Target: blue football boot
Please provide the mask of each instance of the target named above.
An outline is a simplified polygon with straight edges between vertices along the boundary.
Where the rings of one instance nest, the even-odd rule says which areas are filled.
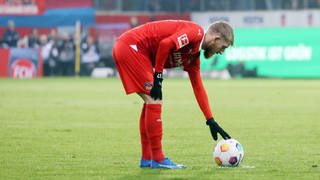
[[[158,168],[173,169],[181,169],[186,168],[186,166],[178,164],[176,164],[169,159],[167,158],[166,158],[161,162],[156,162],[158,161],[151,160],[151,168]]]
[[[146,160],[141,157],[140,163],[140,167],[143,168],[150,168],[151,166],[151,160]]]

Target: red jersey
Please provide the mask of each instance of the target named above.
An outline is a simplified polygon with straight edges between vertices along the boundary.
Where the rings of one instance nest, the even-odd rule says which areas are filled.
[[[149,23],[132,29],[120,36],[119,39],[121,39],[125,42],[130,45],[135,45],[138,51],[147,55],[151,60],[156,72],[162,72],[164,68],[170,68],[184,66],[182,67],[192,66],[196,66],[200,69],[200,64],[198,59],[199,55],[201,42],[204,36],[204,32],[203,28],[198,25],[194,23],[189,21],[173,20],[166,20],[164,21],[158,21]]]
[[[199,105],[204,114],[207,119],[211,118],[212,114],[210,109],[206,92],[203,86],[200,74],[200,52],[201,46],[204,36],[204,31],[202,27],[190,21],[174,20],[166,20],[162,21],[158,21],[147,23],[132,29],[126,32],[119,37],[119,40],[127,44],[137,52],[146,55],[150,60],[156,72],[162,72],[164,68],[168,68],[181,67],[188,72],[195,95]]]

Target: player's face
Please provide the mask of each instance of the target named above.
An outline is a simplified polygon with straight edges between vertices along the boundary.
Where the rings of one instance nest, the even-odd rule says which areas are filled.
[[[217,54],[223,54],[223,53],[225,50],[229,45],[230,44],[226,42],[226,41],[219,37],[217,37],[215,38],[209,42],[207,46],[204,49],[204,54],[205,58],[210,58],[212,55]]]

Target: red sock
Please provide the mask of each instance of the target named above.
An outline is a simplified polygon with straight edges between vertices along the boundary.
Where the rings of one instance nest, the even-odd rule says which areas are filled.
[[[152,159],[156,161],[160,162],[164,160],[164,156],[162,150],[162,146],[161,142],[162,138],[162,129],[161,110],[161,104],[146,104],[146,119],[145,117],[146,123],[145,121],[148,136],[151,147],[152,153]]]
[[[141,112],[140,119],[140,132],[141,144],[142,154],[142,158],[146,160],[151,160],[151,148],[147,134],[145,119],[146,109],[146,104],[144,104]]]

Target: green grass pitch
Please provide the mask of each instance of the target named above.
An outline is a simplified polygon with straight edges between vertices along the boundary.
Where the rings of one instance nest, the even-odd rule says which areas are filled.
[[[187,169],[180,170],[140,169],[138,165],[140,154],[140,147],[138,125],[142,102],[137,95],[126,96],[119,79],[96,79],[66,78],[44,79],[24,80],[0,79],[0,179],[137,179],[269,179],[320,179],[320,80],[247,79],[243,80],[204,80],[211,105],[216,118],[222,127],[233,137],[241,142],[244,148],[245,154],[242,167],[232,168],[218,168],[212,157],[212,151],[214,144],[203,116],[196,102],[189,80],[165,79],[163,92],[164,96],[163,115],[164,134],[163,141],[164,154],[176,162],[188,165]]]

